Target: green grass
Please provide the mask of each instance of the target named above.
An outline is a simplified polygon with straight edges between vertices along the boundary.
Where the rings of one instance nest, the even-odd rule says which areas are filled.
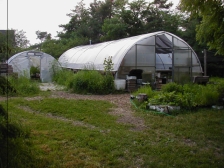
[[[57,167],[114,167],[118,168],[123,167],[163,167],[183,167],[190,168],[194,167],[211,168],[223,167],[224,163],[224,110],[203,109],[193,112],[187,112],[179,114],[176,117],[161,115],[136,109],[135,115],[145,120],[146,130],[132,131],[132,125],[116,122],[120,116],[114,116],[108,113],[114,105],[106,101],[82,100],[70,100],[55,98],[45,98],[36,100],[28,101],[24,98],[17,98],[9,101],[8,107],[10,121],[16,121],[21,123],[26,127],[30,129],[30,151],[35,159],[32,160],[32,164],[28,163],[22,167],[48,167],[52,168]]]

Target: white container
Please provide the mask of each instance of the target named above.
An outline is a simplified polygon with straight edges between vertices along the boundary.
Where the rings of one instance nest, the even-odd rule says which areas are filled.
[[[114,80],[114,82],[116,91],[117,90],[124,90],[126,86],[126,80],[122,79],[118,79]]]
[[[130,76],[126,75],[126,78],[127,80],[132,79],[137,79],[137,77],[135,76]]]

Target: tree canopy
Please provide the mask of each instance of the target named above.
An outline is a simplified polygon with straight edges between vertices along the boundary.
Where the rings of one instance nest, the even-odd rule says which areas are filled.
[[[192,1],[186,0],[181,0],[180,3],[180,7],[182,11],[190,12],[190,16],[195,18],[200,17],[202,18],[200,23],[196,27],[196,40],[200,43],[206,43],[210,50],[215,49],[217,54],[224,55],[224,18],[223,20],[224,12],[224,1],[222,0],[215,0],[211,1],[205,0],[196,0]]]

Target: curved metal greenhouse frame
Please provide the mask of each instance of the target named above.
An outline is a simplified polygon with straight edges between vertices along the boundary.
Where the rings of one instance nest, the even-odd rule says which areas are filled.
[[[8,65],[12,65],[13,69],[13,73],[14,72],[18,73],[19,76],[24,76],[25,74],[29,79],[31,75],[30,73],[30,69],[31,67],[35,67],[39,69],[40,75],[40,80],[43,82],[50,82],[52,81],[53,71],[52,67],[53,65],[58,68],[59,66],[60,68],[59,63],[55,58],[50,55],[43,52],[37,51],[26,51],[15,54],[7,60]]]
[[[92,66],[97,70],[104,71],[104,60],[110,57],[112,58],[113,66],[113,70],[116,75],[115,79],[116,78],[121,79],[126,79],[127,75],[131,76],[133,71],[137,70],[141,70],[141,75],[142,80],[152,82],[156,77],[165,77],[171,81],[180,82],[184,80],[189,81],[194,76],[201,76],[203,72],[200,62],[196,54],[190,46],[183,40],[175,35],[168,32],[162,31],[150,33],[127,38],[111,41],[101,43],[92,45],[80,46],[69,49],[60,56],[59,61],[62,67],[75,70],[79,70]]]

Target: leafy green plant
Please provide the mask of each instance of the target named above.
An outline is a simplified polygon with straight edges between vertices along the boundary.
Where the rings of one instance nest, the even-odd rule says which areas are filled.
[[[163,93],[164,92],[171,92],[175,91],[176,93],[180,93],[178,92],[182,93],[183,89],[182,90],[182,85],[180,85],[174,82],[170,82],[172,83],[169,83],[165,85],[163,85],[161,89]]]
[[[189,109],[191,110],[196,108],[197,107],[207,107],[221,103],[223,103],[220,99],[224,97],[224,86],[222,80],[218,79],[206,85],[201,85],[189,83],[188,84],[180,85],[175,83],[171,83],[167,84],[162,87],[161,91],[155,91],[154,95],[148,99],[148,103],[152,104],[153,105],[171,105],[180,106],[185,109]],[[137,93],[141,92],[141,87],[136,93],[137,95]],[[136,104],[140,107],[141,107],[141,103]]]
[[[145,93],[149,99],[150,98],[152,97],[156,94],[155,93],[152,89],[150,85],[147,85],[140,87],[137,91],[133,92],[134,97],[135,96],[138,96],[138,94],[143,93]]]
[[[36,75],[34,74],[40,73],[40,68],[39,67],[31,66],[30,69],[30,74],[32,75]]]
[[[114,65],[112,61],[112,56],[110,56],[106,59],[105,57],[104,61],[103,66],[104,64],[104,70],[106,73],[106,74],[110,73],[113,69],[113,65]]]

